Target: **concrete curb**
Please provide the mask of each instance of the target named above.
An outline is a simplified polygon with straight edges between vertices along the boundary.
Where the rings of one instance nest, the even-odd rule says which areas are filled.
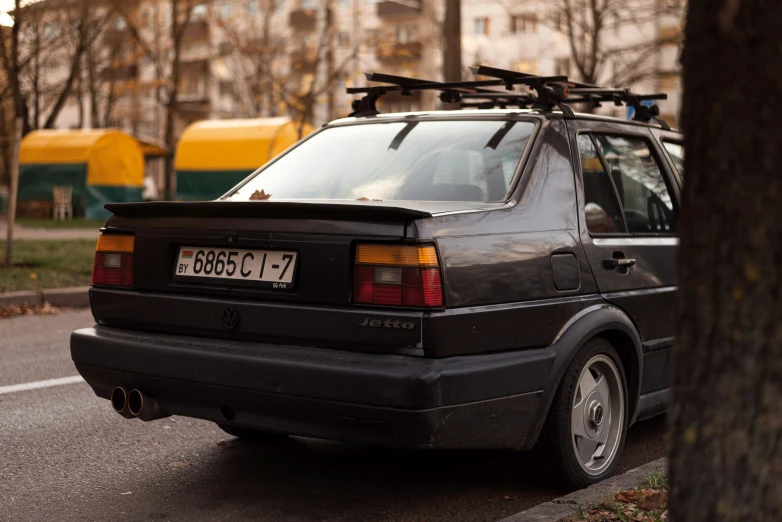
[[[620,490],[633,488],[641,483],[645,477],[654,471],[667,471],[667,458],[662,458],[626,472],[620,475],[612,477],[592,486],[539,505],[501,520],[500,522],[558,522],[575,516],[573,508],[577,505],[587,506],[611,496]]]
[[[0,308],[25,305],[30,306],[38,306],[46,302],[55,307],[77,307],[89,305],[89,287],[74,287],[70,288],[53,289],[38,291],[25,291],[0,293]]]

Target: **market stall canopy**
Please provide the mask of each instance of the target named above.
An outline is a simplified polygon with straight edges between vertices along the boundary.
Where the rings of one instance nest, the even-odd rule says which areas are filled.
[[[40,130],[31,132],[22,141],[20,149],[20,168],[19,201],[51,201],[54,186],[71,186],[73,190],[73,200],[75,215],[84,215],[89,218],[98,219],[109,215],[102,207],[107,202],[140,201],[144,178],[144,158],[141,146],[138,141],[129,135],[114,129],[98,129],[94,130]]]
[[[136,136],[136,139],[141,147],[143,154],[145,158],[150,158],[165,157],[168,153],[168,149],[162,141],[146,136]]]
[[[219,197],[254,171],[314,130],[311,125],[298,123],[286,117],[276,118],[209,120],[197,122],[187,127],[181,137],[176,151],[175,168],[177,175],[177,198],[184,200],[210,200]]]

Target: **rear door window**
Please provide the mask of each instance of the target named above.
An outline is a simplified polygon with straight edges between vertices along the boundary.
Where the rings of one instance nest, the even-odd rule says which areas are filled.
[[[599,134],[579,134],[578,141],[584,184],[586,223],[590,233],[674,234],[676,230],[676,217],[672,199],[657,160],[645,139],[632,136],[615,136]]]
[[[679,175],[682,180],[684,179],[684,146],[679,143],[668,141],[663,141],[663,144]]]

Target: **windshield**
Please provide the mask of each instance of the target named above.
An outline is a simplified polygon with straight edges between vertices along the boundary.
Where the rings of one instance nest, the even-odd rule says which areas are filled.
[[[229,196],[231,200],[320,199],[456,201],[499,201],[504,199],[525,147],[535,126],[531,121],[450,120],[446,121],[404,121],[338,126],[326,129],[308,139],[276,161],[258,172],[250,181]]]

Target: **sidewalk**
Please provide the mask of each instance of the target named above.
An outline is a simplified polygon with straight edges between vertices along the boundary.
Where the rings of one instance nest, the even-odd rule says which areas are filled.
[[[32,228],[16,224],[14,228],[14,239],[27,240],[61,240],[84,239],[97,239],[99,229],[49,229],[36,227]],[[0,217],[0,241],[6,240],[7,235],[7,223],[4,217]]]
[[[0,293],[0,309],[13,306],[40,306],[48,302],[51,306],[62,307],[80,307],[89,305],[89,286],[78,287],[51,289],[36,291],[20,291]]]
[[[590,487],[570,493],[564,496],[534,507],[501,520],[498,522],[559,522],[573,519],[575,514],[574,506],[586,506],[601,501],[615,494],[621,490],[630,489],[641,484],[645,477],[654,471],[665,471],[667,467],[667,458],[662,458],[618,475],[614,476]]]

